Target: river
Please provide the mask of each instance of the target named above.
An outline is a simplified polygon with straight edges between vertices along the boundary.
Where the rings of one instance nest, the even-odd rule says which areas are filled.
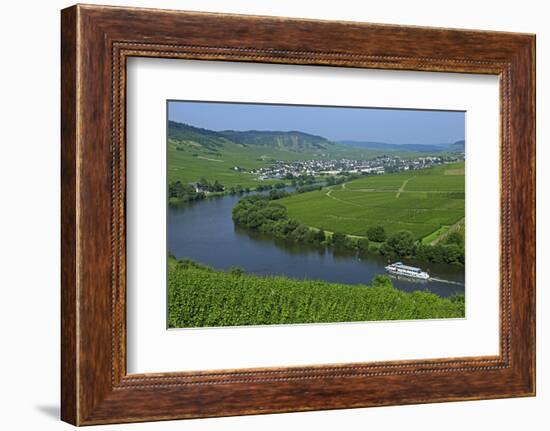
[[[188,258],[216,269],[225,270],[232,267],[241,267],[248,273],[260,275],[285,275],[292,278],[322,280],[347,284],[368,284],[377,274],[386,274],[384,267],[387,263],[385,258],[375,255],[359,257],[354,253],[334,250],[307,244],[299,244],[289,241],[275,239],[234,225],[231,215],[232,209],[242,196],[223,196],[188,203],[179,207],[169,207],[167,218],[168,235],[167,242],[168,250],[178,258]],[[391,278],[395,287],[405,291],[428,290],[444,297],[457,293],[464,294],[464,268],[448,265],[409,261],[403,262],[428,270],[433,280],[428,281],[417,281],[405,278]]]

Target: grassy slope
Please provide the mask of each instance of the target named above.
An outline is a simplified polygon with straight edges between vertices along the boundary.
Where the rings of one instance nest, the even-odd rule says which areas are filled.
[[[411,231],[417,240],[427,236],[444,226],[450,226],[464,217],[464,163],[459,163],[422,170],[362,178],[328,189],[293,196],[278,201],[288,208],[290,217],[310,226],[355,235],[364,235],[369,226],[383,225],[389,234],[404,229]]]
[[[247,187],[254,187],[260,183],[254,175],[238,172],[231,169],[237,165],[248,170],[268,166],[275,160],[303,160],[352,158],[356,159],[371,158],[383,153],[380,151],[359,149],[338,144],[330,144],[330,150],[315,150],[301,151],[282,148],[275,145],[250,145],[244,146],[228,140],[218,140],[219,146],[215,152],[191,140],[168,139],[168,181],[174,181],[179,180],[185,183],[194,182],[203,177],[210,181],[217,180],[227,186],[241,185]],[[416,153],[396,153],[403,157],[414,156]],[[262,181],[263,184],[277,182],[275,181]]]
[[[168,144],[168,181],[180,180],[184,183],[194,182],[204,177],[210,181],[217,180],[227,186],[239,185],[253,187],[259,183],[254,175],[234,171],[230,168],[237,166],[247,169],[258,168],[267,164],[259,159],[262,155],[260,151],[254,153],[234,143],[226,143],[218,156],[198,146],[194,147],[191,142],[186,145],[169,139]],[[184,149],[184,151],[175,150],[177,146]]]
[[[261,277],[250,275],[235,275],[192,265],[176,264],[172,261],[169,265],[168,283],[169,307],[169,327],[199,327],[312,323],[439,318],[464,318],[464,301],[440,297],[428,292],[407,293],[393,288],[389,282],[371,287],[364,285],[353,286],[316,281],[295,280],[284,277]]]

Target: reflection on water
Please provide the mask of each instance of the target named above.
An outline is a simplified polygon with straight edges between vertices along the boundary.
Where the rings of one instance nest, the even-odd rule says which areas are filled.
[[[312,279],[349,284],[368,284],[377,274],[386,274],[384,267],[388,263],[383,257],[376,255],[359,256],[355,253],[348,250],[334,250],[315,245],[298,243],[281,239],[275,239],[257,232],[234,226],[231,216],[232,208],[242,196],[225,196],[217,198],[198,201],[176,208],[168,207],[168,250],[178,258],[186,257],[214,268],[224,270],[235,266],[242,267],[246,272],[261,275],[285,275],[289,277],[301,279]],[[428,271],[435,280],[423,281],[401,277],[392,277],[392,283],[398,288],[406,291],[429,290],[442,296],[447,296],[454,293],[464,293],[464,269],[456,266],[420,262],[409,261],[405,263],[417,266]]]

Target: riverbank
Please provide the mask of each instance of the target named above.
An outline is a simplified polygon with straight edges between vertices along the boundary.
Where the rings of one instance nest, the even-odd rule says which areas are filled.
[[[185,203],[208,198],[213,198],[227,196],[240,196],[259,193],[264,194],[277,199],[290,196],[293,194],[302,194],[307,192],[318,191],[328,184],[332,185],[341,184],[354,178],[358,178],[357,174],[350,174],[348,173],[344,175],[331,176],[321,175],[323,176],[303,175],[291,179],[281,180],[267,180],[254,184],[254,186],[243,186],[239,184],[230,186],[227,186],[216,180],[212,182],[203,178],[195,183],[187,183],[185,184],[178,180],[169,182],[168,187],[168,202],[169,206],[180,206]]]
[[[168,268],[168,320],[170,328],[237,326],[279,324],[320,323],[451,318],[463,318],[465,314],[464,296],[460,295],[444,298],[426,291],[404,292],[394,288],[389,278],[384,276],[376,276],[369,285],[349,285],[311,280],[301,280],[280,276],[258,276],[247,274],[236,267],[227,271],[218,271],[186,259],[178,260],[170,257]]]
[[[184,205],[186,203],[209,198],[217,198],[225,196],[242,196],[252,193],[271,192],[275,192],[288,187],[284,182],[280,182],[273,185],[267,184],[263,184],[259,185],[255,188],[243,187],[239,185],[228,188],[217,182],[211,184],[207,182],[202,184],[197,183],[196,185],[188,184],[184,184],[179,181],[169,183],[168,190],[168,204],[175,207]]]
[[[464,250],[464,238],[458,232],[448,238],[444,243],[432,245],[425,244],[415,239],[412,233],[406,230],[400,230],[387,237],[383,226],[376,226],[377,241],[370,242],[369,236],[373,236],[368,232],[366,237],[345,234],[340,232],[330,232],[320,228],[308,226],[289,216],[289,212],[286,206],[281,204],[278,196],[249,196],[241,199],[232,210],[232,219],[239,226],[273,236],[275,238],[284,239],[300,243],[313,244],[319,246],[350,250],[362,255],[369,254],[378,254],[390,260],[412,259],[432,263],[443,263],[458,266],[463,266],[465,261]]]
[[[243,197],[236,195],[190,202],[180,207],[171,206],[167,208],[167,248],[178,258],[188,258],[219,270],[225,271],[234,266],[242,267],[247,273],[261,276],[282,275],[297,279],[311,279],[350,285],[366,284],[377,275],[386,273],[385,268],[389,259],[377,253],[362,254],[352,250],[294,241],[269,234],[236,225],[232,219],[232,210]],[[433,281],[420,283],[413,280],[402,279],[392,280],[394,287],[405,291],[428,290],[442,297],[464,293],[464,270],[462,266],[420,262],[412,259],[401,259],[405,263],[419,267],[427,271],[434,277]],[[452,284],[435,280],[452,280]]]

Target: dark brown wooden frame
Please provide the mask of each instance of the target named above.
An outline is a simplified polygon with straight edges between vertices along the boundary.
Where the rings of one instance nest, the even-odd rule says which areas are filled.
[[[62,11],[61,45],[62,49],[62,327],[61,419],[77,425],[359,407],[535,395],[535,35],[335,22],[78,5]],[[500,355],[493,357],[442,358],[430,360],[256,369],[127,375],[125,364],[125,63],[130,56],[232,61],[491,74],[500,76],[501,136],[501,302]]]

